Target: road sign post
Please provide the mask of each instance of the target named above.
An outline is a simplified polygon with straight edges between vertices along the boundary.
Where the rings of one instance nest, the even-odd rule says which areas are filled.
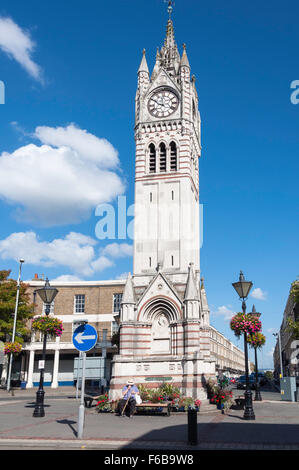
[[[84,352],[81,354],[83,355],[82,374],[81,395],[81,400],[79,408],[78,419],[78,430],[77,437],[78,439],[82,439],[83,435],[84,424],[85,414],[84,397],[85,391],[85,373],[86,357],[86,353]]]
[[[85,409],[84,405],[85,383],[86,354],[86,352],[92,349],[95,345],[97,341],[97,333],[94,327],[88,324],[82,324],[74,331],[73,336],[73,344],[76,349],[81,352],[82,356],[83,356],[82,361],[83,361],[82,368],[81,396],[78,417],[78,427],[77,438],[81,439],[83,435]]]

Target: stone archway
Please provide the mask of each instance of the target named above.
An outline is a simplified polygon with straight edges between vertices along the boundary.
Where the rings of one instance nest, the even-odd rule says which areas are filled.
[[[180,314],[174,304],[169,299],[157,297],[148,302],[148,303],[145,307],[142,316],[142,321],[151,324],[151,346],[150,355],[168,355],[172,354],[173,336],[173,326],[176,325],[180,318]]]
[[[170,324],[168,315],[162,310],[156,314],[152,321],[151,338],[151,354],[171,354],[171,337]]]

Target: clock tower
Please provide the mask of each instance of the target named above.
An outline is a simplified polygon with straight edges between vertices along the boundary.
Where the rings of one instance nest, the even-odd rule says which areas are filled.
[[[210,341],[209,311],[203,281],[200,277],[200,236],[198,160],[201,154],[201,124],[198,95],[194,76],[192,76],[185,44],[180,55],[175,39],[172,15],[172,1],[168,7],[169,17],[163,47],[157,50],[154,68],[150,74],[144,49],[138,72],[135,106],[135,139],[136,145],[135,178],[134,261],[133,274],[128,276],[122,300],[120,316],[120,354],[114,358],[110,388],[111,399],[118,398],[120,389],[127,379],[134,377],[136,383],[143,383],[155,388],[162,381],[168,380],[180,388],[185,395],[203,399],[205,395],[203,380],[215,374],[215,362],[210,353]]]
[[[201,154],[201,124],[195,78],[191,73],[185,45],[181,57],[175,40],[173,22],[169,17],[163,48],[157,50],[155,67],[150,75],[144,50],[138,73],[138,83],[136,97],[135,126],[136,155],[135,176],[135,209],[134,266],[134,275],[151,275],[158,265],[174,279],[178,273],[188,272],[189,263],[192,262],[195,270],[199,271],[200,238],[199,233],[199,191],[198,160]]]

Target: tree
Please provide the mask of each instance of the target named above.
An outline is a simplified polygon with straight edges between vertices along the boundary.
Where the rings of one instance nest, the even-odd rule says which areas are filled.
[[[9,270],[2,270],[0,273],[0,340],[7,341],[12,339],[17,288],[17,281],[9,278],[11,271]],[[15,341],[22,343],[25,341],[30,334],[30,330],[27,325],[29,319],[33,318],[33,304],[29,304],[29,295],[27,292],[27,285],[21,282],[20,286],[19,299],[16,327],[16,336]]]

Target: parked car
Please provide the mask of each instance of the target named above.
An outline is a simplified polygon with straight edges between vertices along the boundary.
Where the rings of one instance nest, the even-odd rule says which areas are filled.
[[[267,383],[267,380],[264,373],[258,373],[258,377],[259,385],[263,386],[264,385]],[[254,371],[250,376],[251,377],[253,377],[255,383],[256,378],[256,375]]]
[[[246,389],[246,376],[240,376],[238,380],[237,381],[237,389]],[[253,376],[249,376],[249,384],[251,389],[254,389],[255,387],[255,378]]]

